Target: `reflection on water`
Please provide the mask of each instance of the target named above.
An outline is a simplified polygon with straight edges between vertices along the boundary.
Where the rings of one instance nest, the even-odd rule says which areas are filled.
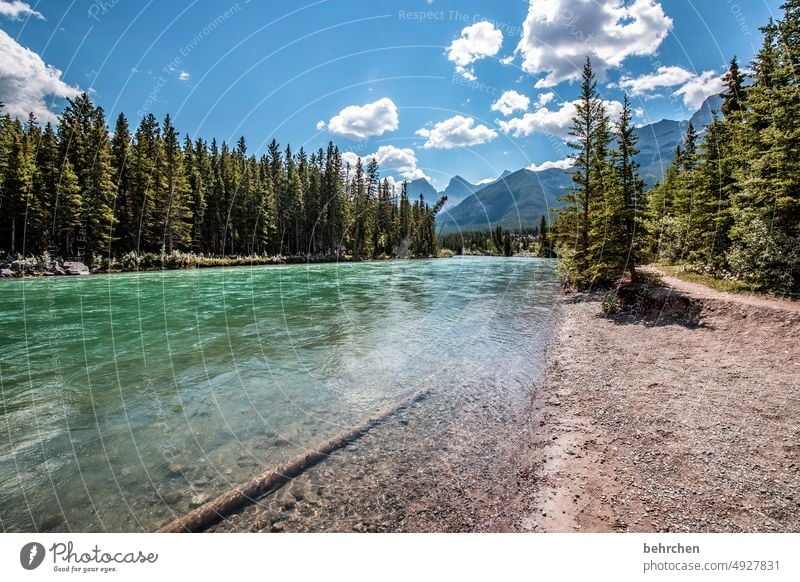
[[[515,381],[525,386],[537,372],[557,285],[550,262],[526,259],[467,258],[450,260],[222,269],[2,282],[0,317],[0,526],[5,531],[150,531],[219,493],[426,386],[441,394],[462,395],[468,386],[494,392],[503,390],[513,360]]]

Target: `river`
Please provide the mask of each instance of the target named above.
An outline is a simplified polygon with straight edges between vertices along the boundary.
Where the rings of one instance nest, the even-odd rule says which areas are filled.
[[[3,281],[0,287],[0,527],[5,532],[63,531],[151,531],[218,494],[424,388],[433,388],[441,394],[458,395],[465,385],[478,386],[489,403],[509,385],[509,378],[524,388],[539,375],[559,285],[551,261],[525,258],[457,258],[449,260],[401,261],[254,267]],[[424,428],[413,437],[425,439]]]

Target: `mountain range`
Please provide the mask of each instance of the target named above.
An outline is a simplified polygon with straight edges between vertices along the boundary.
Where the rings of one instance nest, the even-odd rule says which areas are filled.
[[[506,229],[532,228],[538,225],[542,216],[561,205],[560,197],[565,190],[571,187],[572,181],[568,170],[552,168],[546,170],[536,171],[521,169],[513,172],[506,170],[494,181],[487,184],[472,184],[460,176],[453,177],[445,189],[440,192],[423,178],[410,182],[408,192],[412,199],[422,193],[426,201],[434,201],[444,194],[448,197],[448,202],[437,219],[439,232],[491,230],[499,225]],[[639,174],[648,188],[660,181],[674,158],[676,148],[683,140],[690,120],[700,136],[713,119],[713,112],[721,110],[722,98],[717,95],[708,98],[697,112],[687,121],[663,120],[637,128],[639,154],[636,159],[640,166]]]

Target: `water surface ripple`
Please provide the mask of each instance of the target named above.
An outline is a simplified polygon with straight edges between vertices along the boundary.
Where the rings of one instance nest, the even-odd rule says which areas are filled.
[[[531,259],[459,258],[451,260],[382,262],[220,269],[5,281],[0,284],[0,527],[3,531],[151,531],[202,502],[427,386],[453,397],[453,406],[459,406],[458,394],[469,384],[496,396],[510,381],[526,386],[538,375],[558,287],[551,262]]]

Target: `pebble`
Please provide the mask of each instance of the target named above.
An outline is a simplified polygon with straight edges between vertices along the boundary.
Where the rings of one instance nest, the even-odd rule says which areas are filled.
[[[190,507],[195,508],[205,504],[212,499],[211,494],[207,493],[199,493],[192,496],[190,504]]]
[[[174,505],[181,501],[183,494],[179,492],[175,491],[176,492],[170,492],[162,494],[162,498],[165,503],[169,505]]]
[[[38,529],[40,532],[44,532],[49,531],[59,526],[64,522],[64,518],[63,514],[54,514],[44,519],[39,525]]]

